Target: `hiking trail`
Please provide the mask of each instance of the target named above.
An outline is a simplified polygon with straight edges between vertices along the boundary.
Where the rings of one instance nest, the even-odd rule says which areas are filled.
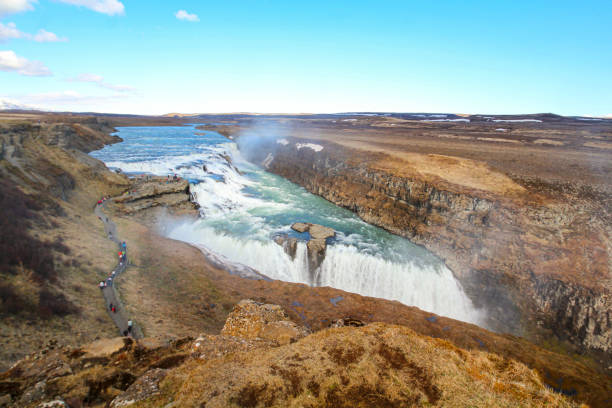
[[[115,289],[117,278],[126,270],[128,261],[126,256],[126,260],[122,263],[118,263],[111,273],[115,271],[115,276],[112,280],[112,285],[107,285],[101,289],[102,294],[104,298],[106,310],[119,330],[121,336],[124,336],[124,332],[128,330],[128,320],[130,320],[124,307],[120,300],[117,292]],[[116,226],[102,210],[106,203],[106,200],[100,204],[96,204],[94,212],[103,223],[106,236],[111,240],[116,243],[119,251],[123,250],[127,255],[127,249],[122,248],[122,241],[118,236]],[[143,337],[142,331],[136,324],[132,318],[133,325],[130,336],[136,339]],[[109,309],[110,303],[116,307],[116,312],[114,313]]]

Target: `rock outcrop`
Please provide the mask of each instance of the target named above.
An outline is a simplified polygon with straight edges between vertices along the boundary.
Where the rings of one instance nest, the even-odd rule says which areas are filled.
[[[294,230],[301,233],[308,232],[310,237],[307,243],[307,252],[309,269],[314,284],[317,283],[314,274],[315,271],[323,261],[325,257],[327,245],[327,239],[335,237],[335,231],[328,227],[310,223],[295,223],[290,227]]]
[[[158,208],[162,208],[170,211],[175,214],[196,213],[197,205],[191,201],[191,197],[189,187],[189,183],[186,179],[174,180],[171,178],[143,175],[129,179],[132,183],[127,192],[120,196],[113,199],[114,202],[118,204],[118,210],[126,214],[145,213]]]
[[[288,316],[280,306],[259,303],[252,300],[243,300],[236,305],[230,314],[221,332],[222,335],[229,336],[238,337],[246,339],[260,339],[274,342],[280,345],[292,343],[309,334],[308,330],[290,321]]]
[[[0,375],[0,403],[16,401],[23,408],[76,406],[109,407],[152,406],[158,407],[297,406],[372,407],[400,407],[417,405],[440,406],[537,406],[574,407],[576,403],[544,386],[538,375],[521,363],[486,352],[464,350],[446,341],[420,335],[405,327],[378,323],[367,324],[352,319],[314,334],[287,319],[285,312],[278,306],[243,300],[230,314],[221,335],[202,335],[196,339],[184,338],[168,343],[157,343],[145,340],[125,343],[123,348],[105,347],[106,340],[83,348],[68,348],[48,350],[20,361],[8,372]],[[93,360],[85,358],[84,349],[107,350],[104,358]],[[55,374],[47,368],[67,366],[61,374]]]
[[[298,239],[294,237],[291,237],[287,234],[279,234],[273,238],[278,245],[282,246],[286,254],[290,256],[292,260],[295,259],[297,248]]]
[[[544,327],[579,346],[609,353],[612,349],[612,298],[610,294],[610,238],[612,234],[606,213],[595,201],[580,200],[580,195],[573,195],[571,201],[552,200],[515,189],[513,195],[505,196],[472,188],[458,187],[443,180],[392,170],[403,166],[382,154],[370,154],[329,143],[320,152],[296,148],[294,142],[283,145],[265,141],[249,152],[251,161],[261,162],[273,150],[274,157],[267,169],[336,204],[353,211],[366,221],[423,245],[441,257],[453,271],[476,306],[486,308],[490,318],[489,326],[498,330],[524,334],[524,328]]]

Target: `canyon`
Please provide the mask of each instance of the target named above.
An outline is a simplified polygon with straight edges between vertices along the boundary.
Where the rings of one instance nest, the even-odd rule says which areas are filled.
[[[461,282],[473,302],[487,310],[491,329],[536,337],[541,334],[558,336],[581,349],[595,351],[608,361],[612,347],[610,243],[610,183],[604,174],[609,174],[611,154],[605,148],[593,153],[583,146],[594,138],[610,138],[610,125],[593,128],[579,124],[512,124],[513,131],[492,142],[478,142],[479,136],[498,124],[485,123],[432,125],[419,122],[399,122],[386,119],[358,118],[347,127],[328,121],[295,124],[295,120],[276,120],[274,125],[258,123],[253,132],[245,125],[207,127],[235,136],[247,157],[263,165],[270,171],[296,183],[332,202],[353,211],[366,221],[421,244],[442,258]],[[545,160],[537,164],[533,158],[535,133],[542,139],[546,130],[560,142],[535,152]],[[491,150],[491,143],[495,148],[488,160],[475,160],[473,153],[482,148]],[[256,134],[258,126],[264,129],[271,128],[275,138]],[[378,131],[383,125],[396,126],[391,133]],[[563,168],[569,164],[578,170],[568,174]],[[524,157],[520,156],[515,143],[523,145]],[[502,142],[515,142],[509,150]],[[562,138],[563,133],[582,135]],[[441,139],[436,131],[445,133]]]
[[[163,179],[132,178],[109,170],[86,152],[120,140],[110,134],[116,125],[181,125],[180,119],[47,114],[24,118],[16,114],[2,123],[2,188],[30,207],[30,218],[15,216],[31,241],[49,249],[56,279],[38,279],[36,263],[9,264],[2,272],[2,285],[17,294],[28,307],[10,311],[3,295],[2,334],[2,362],[5,369],[22,360],[0,376],[1,400],[27,401],[32,407],[61,395],[62,400],[97,406],[140,398],[144,407],[179,401],[186,406],[217,398],[215,403],[245,406],[265,399],[284,403],[295,398],[306,398],[318,384],[320,401],[353,400],[356,406],[374,402],[359,399],[357,390],[372,390],[391,397],[380,404],[401,403],[403,397],[441,404],[456,393],[452,382],[438,382],[445,366],[437,357],[430,367],[425,362],[437,354],[458,365],[451,367],[458,379],[494,399],[469,400],[482,407],[499,399],[510,406],[518,401],[567,406],[574,403],[559,394],[596,406],[609,405],[609,377],[599,359],[606,359],[610,325],[605,320],[609,272],[609,237],[601,210],[602,179],[584,199],[570,189],[564,201],[549,183],[539,188],[539,196],[525,179],[521,181],[479,164],[471,164],[495,180],[486,190],[456,185],[429,175],[416,181],[413,170],[380,151],[367,151],[325,140],[322,132],[300,135],[285,133],[287,145],[264,139],[251,148],[252,159],[264,161],[272,151],[267,170],[283,175],[311,191],[358,213],[362,218],[428,247],[449,265],[470,296],[491,314],[491,328],[523,334],[533,341],[432,314],[398,302],[362,296],[331,288],[260,279],[245,279],[216,265],[198,248],[165,237],[158,227],[159,217],[196,217],[186,182],[165,183]],[[113,339],[117,334],[106,314],[96,284],[115,264],[116,252],[93,213],[93,205],[103,195],[117,198],[108,208],[121,236],[129,245],[130,265],[117,285],[124,305],[144,331],[144,340]],[[417,394],[401,395],[390,382],[366,382],[345,374],[354,364],[374,376],[392,367],[403,383],[417,385]],[[230,373],[241,373],[235,387],[213,396],[194,391],[202,388],[198,380],[182,381],[195,373],[213,384],[226,384]],[[585,349],[599,350],[602,354],[578,356],[549,340],[558,332]],[[74,306],[71,310],[54,309],[44,318],[36,314],[37,308],[46,307],[44,289]],[[528,385],[513,389],[501,387],[513,372]],[[239,122],[220,131],[236,136],[254,124]],[[322,357],[332,374],[315,371],[309,361]],[[581,274],[569,274],[566,263],[570,258],[586,267]],[[313,373],[307,379],[291,375],[294,363]],[[550,264],[529,265],[534,256],[549,257]],[[278,366],[278,357],[298,355],[306,360],[291,360]],[[450,159],[435,156],[437,166]],[[194,390],[187,396],[178,392],[185,389]],[[319,357],[321,345],[330,348]],[[250,361],[264,370],[258,374]],[[28,197],[44,206],[29,204]],[[460,168],[472,162],[459,160]]]

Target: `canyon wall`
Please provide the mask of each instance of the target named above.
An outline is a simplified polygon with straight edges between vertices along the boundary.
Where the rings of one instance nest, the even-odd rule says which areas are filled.
[[[609,224],[595,203],[577,203],[554,201],[526,191],[524,195],[503,196],[476,189],[459,188],[443,181],[415,175],[408,176],[392,171],[385,154],[360,151],[325,142],[321,151],[305,147],[299,148],[291,138],[289,143],[278,144],[273,140],[257,144],[244,153],[252,161],[265,164],[268,170],[302,186],[311,192],[354,212],[367,222],[379,226],[424,246],[442,258],[455,274],[476,306],[487,309],[490,328],[529,336],[534,332],[550,332],[581,347],[608,353],[612,350],[612,304],[610,300]]]

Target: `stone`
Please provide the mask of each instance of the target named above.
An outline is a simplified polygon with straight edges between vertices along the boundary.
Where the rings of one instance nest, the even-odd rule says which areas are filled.
[[[110,405],[111,408],[126,407],[147,399],[159,393],[159,383],[166,376],[167,370],[158,368],[148,371],[140,377],[124,392],[113,399]]]
[[[308,231],[310,227],[310,224],[304,223],[295,223],[290,227],[294,230],[301,233]]]
[[[286,234],[281,234],[274,237],[274,242],[283,247],[284,251],[290,256],[292,260],[294,259],[297,251],[297,247],[298,239],[293,237],[290,237]]]
[[[313,239],[322,239],[324,240],[335,236],[335,231],[331,228],[316,224],[310,224],[309,230],[308,231]]]
[[[132,344],[133,340],[125,337],[117,337],[110,339],[102,339],[84,346],[83,351],[85,352],[84,359],[94,359],[98,358],[109,357],[116,353],[126,350],[128,346]]]
[[[267,340],[280,345],[289,344],[309,334],[308,330],[290,321],[286,313],[280,306],[260,303],[247,299],[240,302],[236,305],[228,317],[224,326],[221,332],[221,335],[239,337],[245,339],[260,339]]]
[[[12,399],[10,394],[5,394],[0,396],[0,407],[7,407],[11,405]]]
[[[33,386],[26,390],[21,397],[20,402],[19,400],[21,406],[26,406],[38,401],[42,400],[46,395],[46,381],[40,381]]]
[[[58,399],[51,401],[38,405],[38,408],[67,408],[68,406],[65,401],[61,399]]]

